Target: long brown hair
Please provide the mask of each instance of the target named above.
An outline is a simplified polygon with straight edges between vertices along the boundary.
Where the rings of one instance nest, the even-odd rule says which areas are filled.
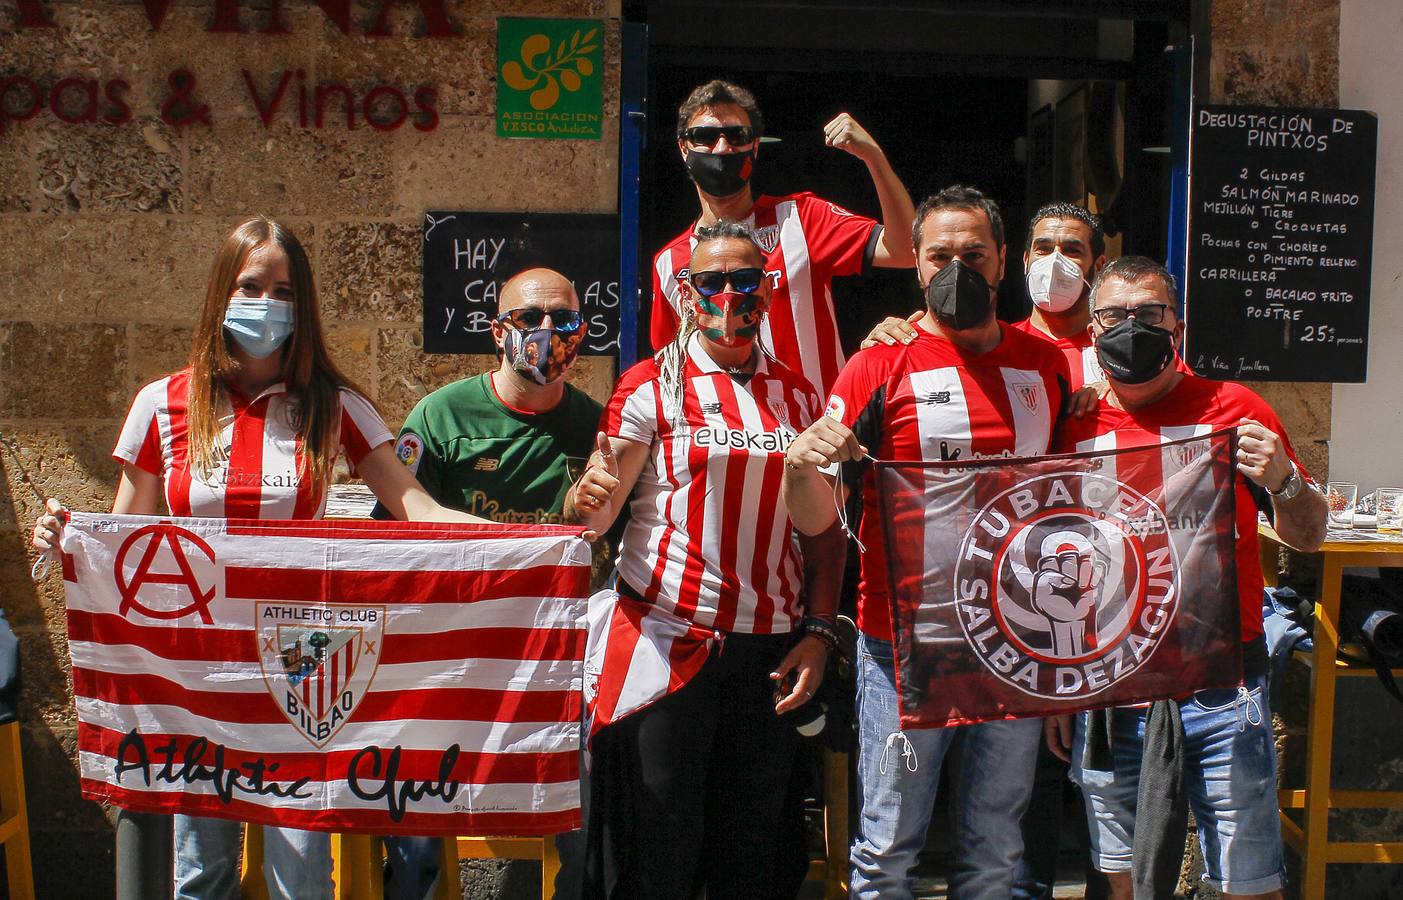
[[[222,459],[219,414],[229,403],[229,384],[241,370],[223,326],[228,301],[235,291],[239,274],[254,250],[267,244],[279,247],[288,257],[295,317],[293,332],[280,350],[282,361],[280,376],[298,411],[294,424],[301,453],[300,476],[328,483],[339,440],[340,408],[339,389],[345,387],[363,394],[342,374],[327,353],[312,270],[305,249],[293,232],[273,219],[257,215],[233,228],[214,257],[190,356],[189,425],[192,468],[198,473],[210,474]]]

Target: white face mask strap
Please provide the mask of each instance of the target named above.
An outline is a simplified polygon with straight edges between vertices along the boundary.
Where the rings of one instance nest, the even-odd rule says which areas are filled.
[[[35,583],[41,583],[47,576],[53,556],[56,551],[52,548],[43,552],[35,561],[31,568],[30,574],[31,580]]]
[[[859,551],[864,554],[867,552],[865,547],[855,534],[850,529],[845,504],[841,495],[841,465],[833,478],[833,500],[839,524],[844,535],[855,543]]]

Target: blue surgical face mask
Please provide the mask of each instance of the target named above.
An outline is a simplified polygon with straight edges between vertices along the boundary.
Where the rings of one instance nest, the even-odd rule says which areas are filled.
[[[264,359],[275,353],[292,333],[294,325],[294,307],[292,302],[264,297],[260,298],[232,297],[229,302],[223,324],[226,330],[246,353],[255,358]]]

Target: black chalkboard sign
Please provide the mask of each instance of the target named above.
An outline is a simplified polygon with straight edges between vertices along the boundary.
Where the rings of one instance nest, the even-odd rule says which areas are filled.
[[[617,215],[501,213],[434,211],[425,214],[423,253],[423,334],[425,352],[490,354],[496,351],[489,326],[498,312],[498,295],[503,283],[523,269],[541,266],[561,272],[575,284],[587,332],[580,352],[595,355],[617,354],[619,343],[619,227]]]
[[[1191,137],[1189,239],[1186,294],[1186,360],[1199,373],[1213,378],[1276,381],[1363,382],[1366,372],[1377,133],[1377,119],[1369,112],[1341,110],[1208,106],[1195,109]]]

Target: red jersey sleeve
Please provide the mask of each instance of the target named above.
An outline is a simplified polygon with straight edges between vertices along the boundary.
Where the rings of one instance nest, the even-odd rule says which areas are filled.
[[[799,213],[810,258],[814,266],[827,271],[830,276],[841,276],[861,274],[868,244],[879,225],[875,220],[849,211],[840,206],[808,193],[797,195]]]
[[[679,321],[679,316],[672,306],[669,297],[669,289],[675,289],[675,285],[663,285],[659,264],[673,252],[670,244],[656,255],[651,271],[652,301],[650,320],[650,337],[653,348],[658,351],[675,337]]]
[[[888,384],[894,371],[894,355],[902,353],[905,348],[878,345],[861,351],[851,359],[839,374],[829,398],[824,414],[832,417],[851,429],[870,455],[879,456],[884,453],[885,422]],[[853,485],[862,466],[844,466],[844,479]]]
[[[650,445],[658,431],[658,419],[661,406],[658,396],[659,383],[656,363],[650,359],[636,364],[623,375],[601,417],[599,429],[608,435],[639,443]]]
[[[1224,426],[1236,426],[1242,418],[1254,420],[1280,437],[1289,458],[1297,467],[1303,478],[1314,484],[1314,480],[1296,454],[1283,423],[1272,407],[1258,394],[1241,384],[1230,382],[1223,385],[1222,396]]]
[[[168,377],[144,386],[134,399],[112,454],[113,459],[120,463],[133,466],[159,477],[163,475],[164,463],[157,412],[160,407],[169,383]]]
[[[365,398],[353,391],[342,389],[339,393],[341,405],[340,442],[352,472],[371,451],[393,440],[395,436],[389,430],[379,413]]]

